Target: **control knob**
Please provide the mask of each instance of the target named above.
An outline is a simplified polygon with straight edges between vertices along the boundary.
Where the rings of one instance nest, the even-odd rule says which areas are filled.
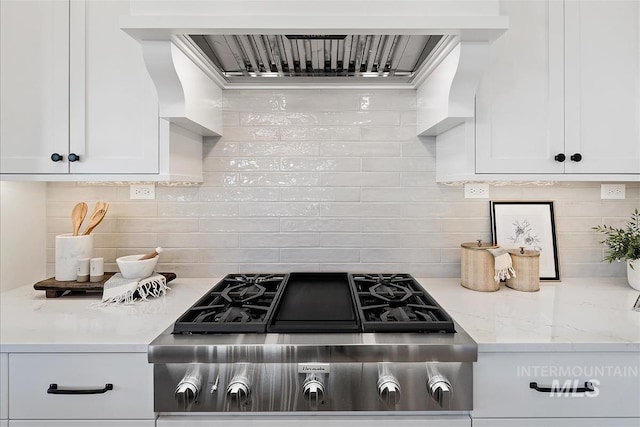
[[[325,388],[321,378],[313,374],[309,374],[306,378],[303,384],[303,395],[304,399],[308,400],[312,405],[317,405],[323,402],[325,392]]]
[[[189,369],[177,386],[174,395],[177,402],[183,409],[188,409],[197,399],[199,394],[201,383],[201,377],[197,367],[194,367]]]
[[[227,387],[226,391],[228,398],[234,401],[238,404],[243,404],[247,402],[249,398],[250,392],[250,388],[249,381],[247,377],[238,375],[238,376],[233,377],[231,381]]]
[[[430,396],[444,409],[449,409],[453,390],[451,385],[447,378],[442,375],[438,373],[429,377],[427,384],[427,389]]]
[[[394,406],[398,404],[400,400],[400,388],[398,380],[392,375],[387,375],[383,376],[380,376],[377,383],[379,397],[385,402],[387,406]]]

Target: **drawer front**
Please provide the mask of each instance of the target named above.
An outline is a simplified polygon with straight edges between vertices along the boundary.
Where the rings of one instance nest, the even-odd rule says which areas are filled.
[[[631,352],[603,353],[480,353],[474,372],[474,403],[473,418],[511,417],[516,418],[559,417],[640,417],[640,354]],[[593,391],[576,392],[575,387],[584,388],[586,382],[592,383]],[[549,390],[539,392],[529,387],[532,382]]]
[[[155,427],[155,420],[36,420],[11,420],[7,423],[9,427]],[[4,427],[1,423],[0,427]]]
[[[24,353],[9,355],[9,419],[153,419],[155,415],[153,409],[153,384],[152,367],[147,361],[146,353]],[[51,384],[57,384],[58,391],[72,390],[103,389],[106,384],[112,384],[114,389],[98,394],[52,394],[47,392]]]
[[[640,424],[640,418],[556,418],[522,419],[512,418],[506,419],[473,419],[473,427],[638,427]]]
[[[8,353],[0,353],[0,420],[6,420],[8,417]]]

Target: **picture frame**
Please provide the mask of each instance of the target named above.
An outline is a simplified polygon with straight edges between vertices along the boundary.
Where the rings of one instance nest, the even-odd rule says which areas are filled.
[[[490,210],[492,237],[493,243],[505,249],[517,249],[521,247],[530,250],[540,250],[540,280],[551,281],[559,281],[560,279],[553,201],[490,201]]]

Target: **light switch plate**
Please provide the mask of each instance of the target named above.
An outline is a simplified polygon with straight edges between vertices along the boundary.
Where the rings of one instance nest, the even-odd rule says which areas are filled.
[[[464,186],[464,198],[489,198],[489,184],[481,183],[465,183]]]
[[[601,184],[601,199],[625,199],[625,184]]]

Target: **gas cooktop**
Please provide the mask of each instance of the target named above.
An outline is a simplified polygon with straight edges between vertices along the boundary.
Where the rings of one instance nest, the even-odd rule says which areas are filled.
[[[455,332],[453,320],[435,300],[408,274],[297,273],[283,274],[230,274],[226,276],[179,318],[174,324],[173,333],[192,334],[223,333],[273,333],[396,332],[431,332],[450,333]]]
[[[473,362],[477,360],[477,344],[409,274],[382,274],[322,273],[252,274],[228,274],[149,345],[148,358],[154,366],[154,405],[156,412],[259,413],[317,411],[468,411],[472,409]]]

